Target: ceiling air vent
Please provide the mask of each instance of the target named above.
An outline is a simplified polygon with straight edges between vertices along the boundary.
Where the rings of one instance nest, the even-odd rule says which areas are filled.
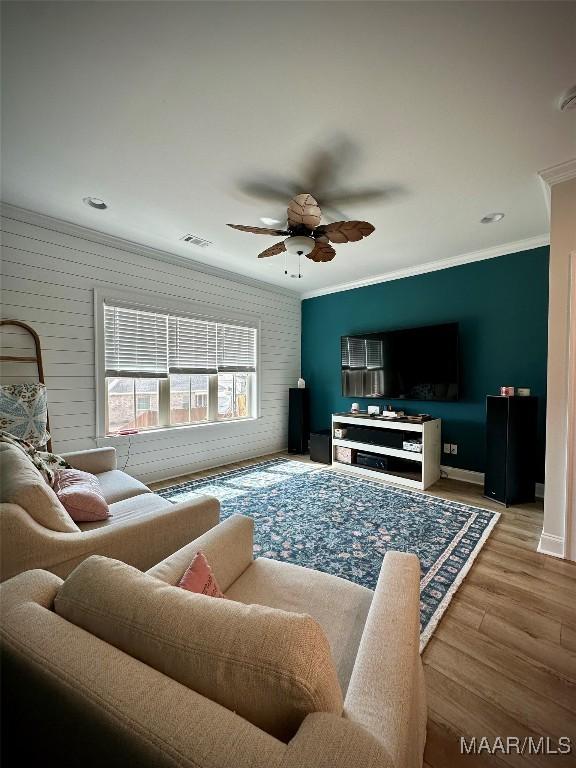
[[[180,239],[189,245],[193,245],[198,247],[205,248],[210,246],[214,243],[199,237],[196,235],[188,233],[181,237]]]

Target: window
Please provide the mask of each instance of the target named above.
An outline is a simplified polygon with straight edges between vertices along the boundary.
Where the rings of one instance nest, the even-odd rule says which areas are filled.
[[[218,375],[218,419],[225,420],[244,418],[248,416],[248,373],[226,373]]]
[[[170,375],[170,421],[171,425],[198,423],[208,420],[208,399],[209,379],[208,375],[180,374]]]
[[[236,420],[254,417],[256,410],[256,364],[257,328],[148,310],[105,302],[104,318],[106,401],[106,434],[126,431]]]

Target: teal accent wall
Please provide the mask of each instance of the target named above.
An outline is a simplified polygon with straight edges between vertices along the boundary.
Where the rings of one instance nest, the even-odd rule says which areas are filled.
[[[349,409],[354,398],[342,397],[341,390],[340,339],[342,335],[458,321],[460,325],[461,379],[461,398],[458,402],[386,401],[411,413],[425,412],[442,419],[442,441],[458,444],[458,455],[442,455],[442,464],[477,471],[484,471],[485,449],[485,396],[498,393],[501,385],[529,387],[539,400],[538,481],[544,481],[544,463],[549,247],[542,247],[447,269],[304,300],[302,304],[302,374],[311,393],[311,424],[313,429],[329,428],[332,413]],[[384,400],[357,399],[364,410],[368,404],[384,404]],[[347,258],[346,246],[341,246],[339,258]]]

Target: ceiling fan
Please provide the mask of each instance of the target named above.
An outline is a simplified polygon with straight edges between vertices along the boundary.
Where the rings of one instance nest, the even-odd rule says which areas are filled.
[[[321,224],[322,213],[316,200],[309,194],[297,194],[290,200],[287,210],[287,224],[285,229],[228,224],[232,228],[255,234],[286,236],[286,239],[271,246],[259,254],[258,259],[285,253],[304,256],[315,262],[329,262],[337,255],[330,242],[338,244],[358,241],[370,235],[375,229],[373,225],[364,221],[337,221],[325,225]]]
[[[324,221],[334,221],[349,218],[340,208],[361,204],[393,199],[403,192],[397,185],[379,185],[363,187],[348,187],[347,182],[360,158],[360,150],[352,140],[342,135],[337,135],[327,139],[323,138],[322,145],[311,149],[301,163],[298,177],[281,177],[263,173],[253,173],[249,177],[241,179],[238,186],[241,193],[270,205],[288,200],[298,195],[301,190],[308,190],[322,209]],[[268,215],[260,219],[268,226],[281,223],[282,216],[275,215],[275,219]]]

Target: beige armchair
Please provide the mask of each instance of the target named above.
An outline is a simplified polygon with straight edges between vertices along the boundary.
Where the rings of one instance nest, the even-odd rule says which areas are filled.
[[[28,569],[41,568],[64,577],[80,562],[93,553],[115,558],[144,570],[219,522],[219,503],[217,499],[205,496],[192,501],[173,504],[150,491],[144,484],[117,468],[115,448],[95,449],[66,454],[65,458],[73,467],[96,474],[112,516],[105,521],[74,524],[39,472],[15,446],[0,444],[0,475],[1,485],[0,524],[1,544],[0,579],[4,580]]]
[[[419,561],[414,555],[391,552],[385,556],[375,592],[330,575],[266,558],[253,559],[252,519],[233,516],[149,570],[148,574],[174,585],[199,549],[203,550],[227,599],[309,614],[319,622],[328,640],[344,698],[343,712],[313,712],[306,715],[292,738],[286,744],[228,709],[145,663],[71,623],[53,610],[62,580],[44,571],[27,572],[1,586],[4,684],[10,706],[5,708],[7,748],[20,754],[25,743],[28,761],[41,756],[68,766],[136,766],[144,768],[417,768],[422,765],[426,723],[426,702],[422,666],[419,654]],[[33,744],[17,738],[22,724],[36,736]],[[194,645],[194,625],[180,629]]]

